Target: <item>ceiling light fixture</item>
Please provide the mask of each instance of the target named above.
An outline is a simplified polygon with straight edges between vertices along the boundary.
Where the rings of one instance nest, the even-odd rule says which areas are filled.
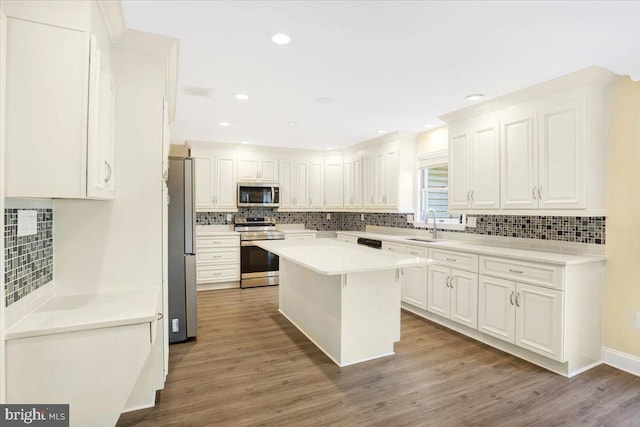
[[[331,104],[333,101],[333,99],[329,97],[321,97],[317,99],[316,102],[320,104]]]
[[[242,141],[241,144],[248,144],[248,141]]]
[[[287,122],[288,125],[294,127],[296,127],[300,125],[300,122],[293,120],[295,121],[291,121]]]
[[[484,94],[472,94],[465,97],[465,99],[469,101],[475,101],[483,98],[484,96]]]
[[[423,127],[430,129],[428,128],[432,128],[435,126],[432,124],[428,124]]]
[[[282,33],[279,33],[272,36],[272,41],[276,44],[281,45],[285,45],[289,43],[291,38],[287,35]]]
[[[384,129],[380,129],[376,131],[379,134],[383,134],[388,132]]]
[[[246,94],[242,93],[239,93],[235,95],[235,98],[239,100],[246,100],[250,97]]]
[[[219,122],[219,126],[223,127],[227,127],[230,126],[230,123],[226,122]]]
[[[326,150],[333,150],[333,147],[327,147]]]

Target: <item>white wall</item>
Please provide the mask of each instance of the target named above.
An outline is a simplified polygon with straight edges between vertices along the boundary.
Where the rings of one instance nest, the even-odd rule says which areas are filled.
[[[416,142],[416,155],[419,156],[436,151],[448,149],[448,129],[447,125],[427,131],[423,132],[417,135]]]
[[[5,98],[2,94],[0,97],[0,247],[4,253],[4,201],[5,193],[4,189],[5,183],[4,177],[5,171]],[[6,377],[5,354],[5,301],[4,278],[4,254],[0,266],[0,403],[5,403],[5,381]],[[4,94],[6,85],[5,73],[6,61],[6,17],[3,11],[0,9],[0,93]]]

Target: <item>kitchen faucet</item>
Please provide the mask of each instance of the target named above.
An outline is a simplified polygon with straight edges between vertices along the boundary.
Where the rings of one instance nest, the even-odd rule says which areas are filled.
[[[433,212],[433,231],[432,235],[434,240],[437,239],[437,228],[436,215],[436,211],[433,209],[429,209],[426,217],[427,227],[430,214]]]

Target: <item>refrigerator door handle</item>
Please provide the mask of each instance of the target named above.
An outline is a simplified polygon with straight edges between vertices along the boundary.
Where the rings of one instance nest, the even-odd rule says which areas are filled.
[[[197,334],[197,294],[196,271],[196,255],[185,255],[185,276],[186,310],[187,337],[195,337]]]
[[[184,218],[185,224],[185,254],[195,254],[195,227],[196,217],[194,199],[194,161],[190,158],[186,158],[184,161],[184,186],[185,208],[185,214]]]

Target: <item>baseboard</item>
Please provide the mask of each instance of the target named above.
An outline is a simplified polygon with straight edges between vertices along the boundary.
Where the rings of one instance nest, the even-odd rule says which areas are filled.
[[[640,358],[636,356],[621,352],[610,348],[604,347],[603,351],[604,359],[604,363],[608,365],[640,377]]]

